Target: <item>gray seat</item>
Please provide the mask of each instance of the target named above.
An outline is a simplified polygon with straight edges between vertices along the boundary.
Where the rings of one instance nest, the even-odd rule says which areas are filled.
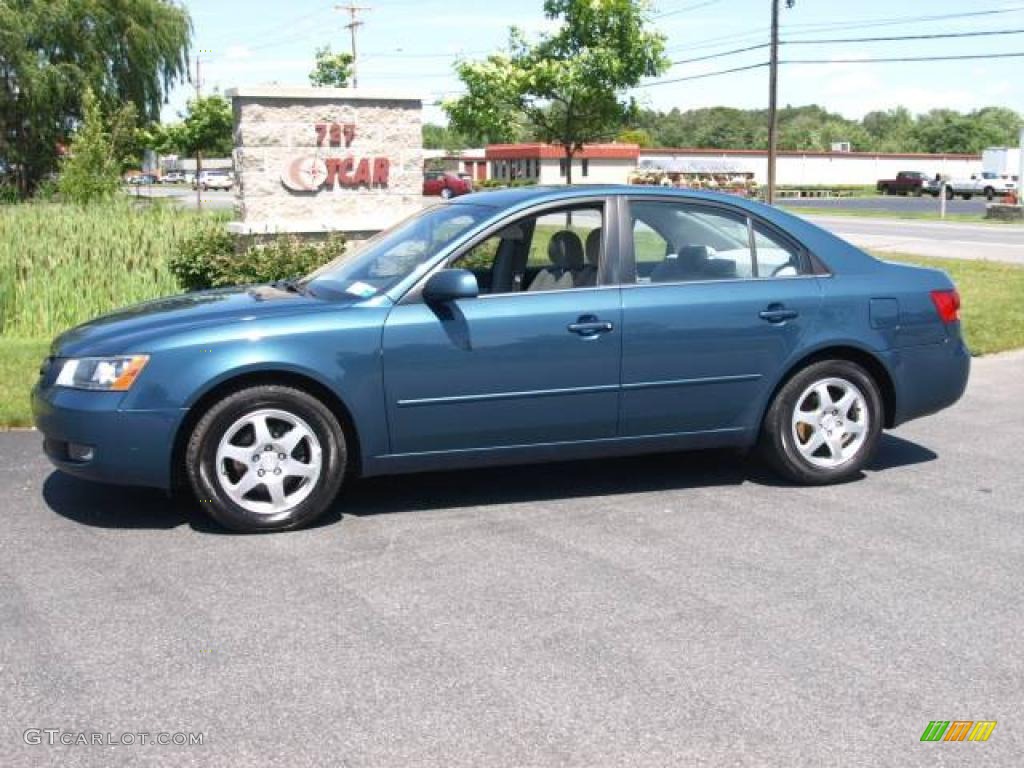
[[[589,233],[585,242],[584,253],[586,262],[575,278],[575,287],[593,287],[597,285],[601,246],[602,228],[596,228]]]
[[[573,288],[575,275],[582,270],[585,261],[583,245],[578,235],[572,231],[564,230],[554,234],[549,242],[548,253],[552,266],[541,270],[534,278],[529,287],[529,291],[553,290]]]
[[[678,282],[715,279],[726,279],[737,276],[735,260],[721,259],[711,257],[709,249],[705,246],[682,246],[676,255],[669,254],[664,261],[655,267],[650,276],[651,283]]]

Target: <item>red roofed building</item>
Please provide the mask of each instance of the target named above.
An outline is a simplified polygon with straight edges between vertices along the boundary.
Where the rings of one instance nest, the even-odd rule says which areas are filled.
[[[486,147],[485,157],[489,167],[489,178],[503,181],[528,180],[547,185],[565,184],[567,175],[566,160],[562,146],[540,143],[490,145]],[[607,143],[603,144],[589,144],[574,155],[572,162],[572,179],[574,184],[596,184],[625,183],[638,164],[639,146],[634,144]]]

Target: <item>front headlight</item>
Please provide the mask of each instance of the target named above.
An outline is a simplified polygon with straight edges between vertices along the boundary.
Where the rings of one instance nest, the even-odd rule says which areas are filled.
[[[90,390],[111,391],[128,391],[149,360],[147,354],[134,356],[96,357],[70,359],[65,361],[55,382],[56,386]]]

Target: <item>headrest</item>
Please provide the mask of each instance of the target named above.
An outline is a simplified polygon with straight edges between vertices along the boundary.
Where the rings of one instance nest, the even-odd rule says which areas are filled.
[[[690,271],[699,271],[709,259],[710,255],[707,247],[702,245],[694,246],[682,246],[678,251],[677,257],[680,268]]]
[[[585,254],[586,262],[591,265],[596,267],[599,263],[601,244],[602,228],[599,227],[591,231],[588,235],[585,242]]]
[[[574,271],[581,269],[584,263],[584,252],[582,243],[578,235],[572,231],[564,230],[554,234],[549,242],[548,253],[549,258],[555,266],[565,270]]]

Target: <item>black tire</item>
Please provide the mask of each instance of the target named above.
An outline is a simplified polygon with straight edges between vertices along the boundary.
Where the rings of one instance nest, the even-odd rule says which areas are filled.
[[[972,199],[973,195],[971,194],[962,194],[962,199],[966,201]]]
[[[879,190],[881,195],[884,196],[888,196],[890,193],[890,188],[886,185],[882,185]]]
[[[344,432],[332,412],[320,401],[304,391],[285,386],[267,385],[247,388],[228,395],[211,406],[200,419],[194,428],[186,449],[185,468],[192,488],[201,505],[217,522],[233,530],[247,532],[263,532],[295,529],[311,523],[325,513],[335,498],[344,479],[347,459],[347,447]],[[304,497],[293,506],[280,511],[256,512],[237,503],[223,486],[222,479],[233,469],[229,461],[226,468],[217,466],[218,447],[229,429],[248,414],[268,410],[285,413],[304,422],[315,437],[320,449],[320,471]],[[253,489],[252,494],[269,493],[269,485]],[[254,435],[252,448],[255,462],[259,451]],[[242,497],[242,503],[259,502],[258,497],[252,500]],[[257,470],[246,466],[242,475]],[[298,479],[298,486],[305,489],[305,481]],[[295,478],[282,478],[282,484]],[[308,450],[308,445],[294,450]],[[276,444],[271,453],[279,451]]]
[[[949,186],[946,187],[945,195],[947,200],[953,200],[955,196],[953,189]]]
[[[923,191],[921,187],[916,187],[913,192],[913,196],[918,198],[922,197],[923,193]]]
[[[984,191],[985,196],[987,200],[991,202],[995,197],[995,192],[994,188],[990,187],[986,187]]]
[[[825,360],[810,365],[794,374],[778,391],[765,416],[761,432],[759,448],[763,456],[774,469],[787,478],[801,485],[824,485],[846,481],[858,475],[874,454],[882,431],[884,410],[879,388],[870,374],[857,364],[846,360]],[[863,441],[852,456],[837,466],[827,468],[815,465],[797,447],[793,418],[799,400],[815,383],[830,379],[841,380],[853,384],[863,396],[866,406],[866,420]]]
[[[441,190],[440,196],[446,200],[451,199],[454,195],[453,191],[449,188],[446,187]]]

